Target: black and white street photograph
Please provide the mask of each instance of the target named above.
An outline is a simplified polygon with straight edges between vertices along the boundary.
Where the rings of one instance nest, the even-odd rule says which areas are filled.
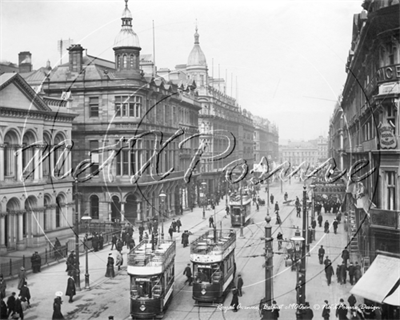
[[[72,320],[243,320],[333,320],[400,320],[400,0],[0,0],[0,319],[43,320],[59,319]]]

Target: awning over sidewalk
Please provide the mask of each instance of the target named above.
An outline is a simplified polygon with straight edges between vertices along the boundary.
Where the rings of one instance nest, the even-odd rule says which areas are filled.
[[[376,302],[382,303],[392,289],[400,278],[400,259],[382,255],[377,255],[377,256],[370,267],[367,271],[350,291],[351,293]]]
[[[384,299],[383,303],[395,306],[400,306],[400,286],[398,286],[396,290],[390,295]]]

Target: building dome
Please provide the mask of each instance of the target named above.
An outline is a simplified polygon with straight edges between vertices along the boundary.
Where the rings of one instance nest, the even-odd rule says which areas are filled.
[[[122,25],[121,29],[114,42],[114,48],[121,47],[140,47],[139,40],[137,34],[133,31],[132,26],[132,15],[129,9],[127,4],[128,0],[125,0],[126,4],[126,5],[122,14],[121,21],[122,19]]]
[[[207,66],[206,59],[206,58],[203,52],[200,47],[199,42],[199,35],[197,31],[197,27],[196,26],[196,31],[194,36],[195,38],[194,46],[191,52],[190,52],[187,64],[188,68],[190,66]]]
[[[129,27],[122,27],[121,31],[119,33],[115,39],[114,42],[114,48],[119,47],[140,47],[139,40],[137,34]]]

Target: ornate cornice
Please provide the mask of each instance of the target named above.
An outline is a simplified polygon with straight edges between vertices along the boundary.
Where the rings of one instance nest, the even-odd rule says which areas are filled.
[[[53,112],[32,110],[17,109],[4,107],[0,107],[0,117],[21,118],[40,119],[44,121],[67,122],[71,124],[76,115],[70,114],[72,115],[61,113],[56,114],[58,115],[54,115]]]

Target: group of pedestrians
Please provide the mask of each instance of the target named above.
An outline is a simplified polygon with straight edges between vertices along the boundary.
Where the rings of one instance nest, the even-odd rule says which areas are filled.
[[[173,233],[176,232],[180,233],[180,228],[182,227],[182,223],[181,222],[179,217],[176,222],[175,219],[173,219],[169,228],[169,232],[171,240],[173,240]]]

